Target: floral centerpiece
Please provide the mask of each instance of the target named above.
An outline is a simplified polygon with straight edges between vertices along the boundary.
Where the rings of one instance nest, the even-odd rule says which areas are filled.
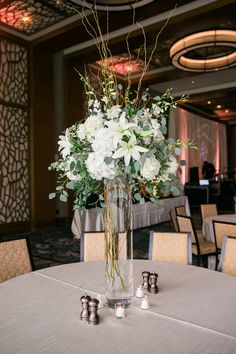
[[[113,306],[118,301],[124,302],[126,306],[131,305],[133,292],[132,261],[132,215],[131,210],[132,202],[144,204],[147,199],[157,204],[162,191],[168,189],[176,196],[180,194],[182,187],[176,173],[185,162],[177,159],[182,149],[195,146],[189,141],[184,142],[167,137],[167,119],[169,108],[177,106],[178,101],[175,101],[171,94],[171,90],[167,90],[163,95],[151,95],[148,89],[143,89],[141,83],[150,62],[154,49],[148,61],[145,57],[145,65],[135,91],[131,90],[131,81],[128,76],[127,84],[124,88],[117,80],[115,73],[109,65],[109,59],[110,52],[99,25],[97,13],[92,11],[97,26],[93,26],[85,15],[83,16],[85,27],[93,37],[98,49],[102,62],[101,70],[97,75],[97,79],[101,86],[102,94],[96,92],[86,75],[80,77],[84,83],[88,104],[87,114],[85,120],[81,120],[65,130],[64,134],[60,135],[59,146],[60,158],[48,168],[59,172],[58,185],[55,192],[48,195],[51,199],[58,195],[61,201],[67,201],[69,189],[74,191],[74,209],[84,210],[89,207],[96,207],[99,212],[104,209],[105,239],[105,254],[106,294],[108,305]],[[126,40],[127,50],[131,57],[127,36]],[[183,96],[181,100],[187,99]]]
[[[59,151],[61,156],[59,160],[52,163],[49,169],[53,169],[59,172],[58,186],[55,193],[50,193],[50,198],[54,198],[58,193],[61,201],[67,201],[68,195],[66,189],[75,190],[74,209],[84,210],[89,203],[89,198],[93,195],[97,195],[97,199],[93,203],[98,209],[104,207],[104,186],[117,175],[126,175],[132,188],[133,201],[145,204],[145,197],[156,203],[160,197],[161,190],[169,188],[174,195],[179,195],[182,187],[176,175],[179,165],[186,165],[184,160],[178,162],[177,157],[181,152],[181,148],[193,146],[190,141],[184,142],[170,138],[166,139],[167,127],[166,115],[170,107],[176,107],[177,103],[171,95],[171,91],[167,90],[162,96],[150,97],[148,90],[143,93],[138,105],[135,104],[136,100],[125,99],[125,106],[119,100],[123,98],[122,91],[122,86],[113,84],[108,95],[105,95],[99,100],[86,79],[86,84],[89,89],[87,93],[89,97],[88,102],[88,116],[84,122],[79,122],[66,129],[65,133],[59,136]]]

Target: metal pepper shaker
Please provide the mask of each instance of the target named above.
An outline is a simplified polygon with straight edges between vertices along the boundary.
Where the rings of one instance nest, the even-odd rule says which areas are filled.
[[[158,289],[157,282],[158,274],[154,272],[153,272],[151,273],[150,274],[150,287],[149,291],[151,294],[155,294],[158,293]]]
[[[97,325],[99,322],[99,317],[97,313],[98,309],[99,301],[97,299],[93,298],[89,301],[88,306],[89,304],[89,324]]]
[[[143,280],[142,288],[145,289],[149,290],[150,287],[149,282],[150,272],[146,271],[144,271],[142,272]]]
[[[89,295],[85,294],[86,295],[82,296],[80,300],[81,300],[82,308],[81,317],[80,315],[81,320],[86,321],[90,320],[89,319],[89,305],[88,305],[91,300],[91,297]]]

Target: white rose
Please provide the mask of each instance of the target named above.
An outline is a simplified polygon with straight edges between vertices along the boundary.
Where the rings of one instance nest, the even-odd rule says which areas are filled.
[[[114,177],[116,173],[115,163],[113,162],[107,165],[104,161],[104,155],[99,154],[101,153],[97,153],[91,152],[93,153],[90,153],[86,162],[86,166],[89,173],[90,173],[91,177],[97,180],[102,180],[102,178],[106,178],[110,179],[114,178]]]
[[[159,171],[161,166],[159,161],[153,156],[151,157],[146,159],[142,168],[140,172],[142,176],[148,180],[150,180],[154,179],[154,177],[158,175]]]

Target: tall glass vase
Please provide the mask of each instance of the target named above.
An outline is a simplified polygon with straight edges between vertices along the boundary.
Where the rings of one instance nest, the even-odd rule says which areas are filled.
[[[114,307],[116,302],[121,302],[127,307],[132,304],[133,290],[133,246],[132,223],[132,201],[131,190],[126,176],[118,176],[108,182],[105,188],[105,208],[104,215],[105,237],[106,246],[105,249],[105,290],[106,302],[110,307]]]

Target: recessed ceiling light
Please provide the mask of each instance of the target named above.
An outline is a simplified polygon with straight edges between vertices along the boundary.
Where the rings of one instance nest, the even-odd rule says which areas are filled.
[[[228,113],[230,111],[227,109],[226,108],[225,113]]]
[[[210,99],[209,101],[208,99],[207,104],[210,105],[211,103]]]
[[[217,105],[216,107],[217,109],[221,109],[223,107],[221,105]]]
[[[193,84],[196,82],[193,80],[190,82]]]

